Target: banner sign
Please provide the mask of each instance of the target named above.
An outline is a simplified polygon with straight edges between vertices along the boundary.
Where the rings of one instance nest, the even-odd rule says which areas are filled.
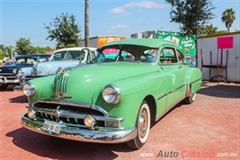
[[[195,36],[190,37],[184,36],[184,34],[180,32],[161,31],[157,31],[156,36],[156,38],[162,39],[174,42],[177,46],[179,46],[184,55],[196,55],[195,38]]]
[[[120,40],[125,40],[126,38],[126,37],[112,36],[102,36],[98,37],[98,47],[100,47],[110,42]]]
[[[222,49],[233,48],[233,36],[230,36],[226,37],[218,37],[217,40],[217,45],[218,49]]]

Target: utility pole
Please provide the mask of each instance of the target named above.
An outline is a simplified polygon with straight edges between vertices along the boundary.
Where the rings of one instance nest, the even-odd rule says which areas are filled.
[[[89,34],[89,0],[85,0],[85,47],[90,47]]]
[[[196,38],[195,36],[196,40],[195,38],[195,43],[196,47],[195,45],[196,49],[196,66],[198,69],[198,45],[197,47],[198,43],[198,25],[196,28],[196,34],[195,32],[196,36],[195,34]]]

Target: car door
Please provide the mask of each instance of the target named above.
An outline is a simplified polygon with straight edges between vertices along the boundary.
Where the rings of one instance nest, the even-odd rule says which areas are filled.
[[[167,91],[166,93],[167,101],[165,109],[166,110],[175,105],[181,100],[185,97],[186,86],[185,83],[185,75],[187,68],[187,66],[183,63],[180,60],[179,62],[178,53],[180,51],[176,51],[175,47],[174,46],[172,47],[166,46],[168,47],[163,47],[161,51],[160,52],[160,65],[163,71],[166,76],[168,82],[167,83]]]

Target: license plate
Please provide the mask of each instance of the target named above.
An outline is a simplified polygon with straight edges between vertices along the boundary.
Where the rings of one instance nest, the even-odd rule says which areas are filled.
[[[60,128],[61,128],[59,123],[54,122],[46,120],[45,121],[42,127],[43,130],[48,132],[53,133],[59,134],[60,132]]]

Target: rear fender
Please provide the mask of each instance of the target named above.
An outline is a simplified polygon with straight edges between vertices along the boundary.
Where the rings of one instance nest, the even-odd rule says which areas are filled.
[[[200,90],[202,83],[202,73],[200,69],[198,68],[190,68],[187,70],[186,77],[186,83],[187,87],[185,88],[187,88],[186,93],[186,97],[188,97],[192,95],[192,93],[196,93],[199,89]]]

